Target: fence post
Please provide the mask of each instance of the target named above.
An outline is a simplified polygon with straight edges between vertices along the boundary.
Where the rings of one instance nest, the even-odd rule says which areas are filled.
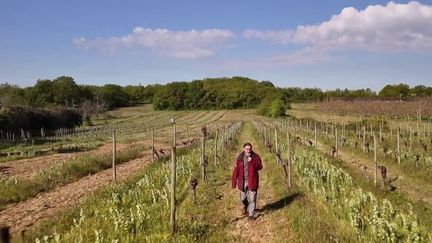
[[[0,242],[5,243],[9,243],[10,241],[11,235],[10,237],[9,227],[5,226],[2,226],[0,229]]]
[[[290,134],[287,130],[287,142],[288,158],[288,187],[291,188],[291,156],[290,139]]]
[[[338,156],[338,130],[336,125],[335,130],[335,143],[336,155],[336,159]]]
[[[377,145],[376,136],[377,135],[373,134],[374,148],[374,168],[375,166],[374,171],[374,184],[376,187],[377,183],[377,172],[378,168],[377,163]]]
[[[152,147],[151,151],[152,149],[151,153],[152,163],[154,162],[154,154],[155,150],[154,143],[154,127],[152,127]]]
[[[275,152],[277,155],[278,151],[278,136],[277,129],[275,126]]]
[[[115,183],[116,179],[116,135],[115,130],[113,130],[112,135],[112,141],[113,145],[112,150],[112,170],[113,180]]]
[[[201,155],[201,174],[203,181],[207,181],[206,168],[206,162],[207,164],[205,153],[205,144],[207,132],[207,129],[204,125],[201,130],[202,134],[202,138]]]
[[[173,119],[172,117],[171,122],[173,125],[173,140],[172,151],[171,156],[172,154],[171,173],[171,201],[170,216],[170,220],[171,232],[174,233],[176,229],[175,217],[176,211],[176,197],[175,193],[176,183],[176,123],[174,117]]]
[[[315,149],[317,149],[317,126],[315,121],[314,134],[314,141]]]
[[[400,147],[400,127],[398,127],[397,134],[397,157],[398,163],[400,166],[400,154],[401,156]]]
[[[367,127],[363,126],[363,150],[365,154],[366,152],[366,128]]]
[[[217,153],[218,137],[218,130],[216,130],[216,133],[214,143],[214,164],[217,165],[217,156],[218,158]]]

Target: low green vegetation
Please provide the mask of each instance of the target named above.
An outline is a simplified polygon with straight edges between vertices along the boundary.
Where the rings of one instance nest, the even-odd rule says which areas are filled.
[[[44,170],[34,178],[25,180],[19,180],[15,178],[8,177],[0,179],[0,209],[11,203],[19,202],[34,196],[41,192],[48,191],[56,187],[70,183],[82,177],[96,173],[100,171],[111,167],[112,161],[111,153],[105,153],[107,154],[95,155],[86,155],[70,160],[65,161],[61,163],[56,164],[51,167]],[[131,160],[137,158],[142,155],[143,151],[148,148],[141,145],[136,145],[128,148],[117,153],[116,158],[116,163],[120,164]]]

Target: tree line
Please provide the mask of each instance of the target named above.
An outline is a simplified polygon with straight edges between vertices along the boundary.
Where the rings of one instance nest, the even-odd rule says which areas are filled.
[[[102,86],[77,84],[72,77],[62,76],[52,80],[46,79],[38,80],[34,86],[24,88],[6,83],[0,85],[0,106],[5,108],[19,106],[46,108],[52,109],[58,107],[71,108],[79,111],[85,119],[110,109],[144,103],[153,104],[156,110],[208,109],[258,108],[258,112],[263,115],[276,116],[282,114],[281,110],[290,107],[286,104],[295,101],[321,101],[333,99],[400,99],[407,100],[419,97],[432,97],[432,87],[421,86],[410,87],[405,84],[387,85],[377,93],[369,89],[360,89],[356,90],[340,89],[325,91],[318,88],[300,88],[294,87],[282,88],[274,86],[270,81],[258,81],[246,77],[218,78],[209,78],[201,80],[172,82],[165,85],[155,84],[143,86],[139,85],[122,86],[114,84],[107,84]]]
[[[377,93],[369,89],[359,89],[355,90],[343,89],[324,91],[318,88],[304,88],[292,87],[282,88],[276,87],[269,81],[259,81],[243,77],[221,78],[209,78],[201,80],[172,82],[165,85],[154,84],[145,86],[139,85],[122,86],[114,84],[107,84],[102,86],[88,85],[78,85],[72,77],[62,76],[53,80],[45,79],[38,80],[34,86],[24,88],[6,83],[0,84],[0,103],[1,107],[19,106],[42,107],[52,108],[57,106],[76,108],[90,102],[108,109],[129,106],[139,103],[153,103],[156,109],[170,109],[174,110],[183,109],[212,109],[255,108],[269,95],[282,96],[282,101],[321,101],[334,98],[368,98],[411,99],[415,97],[432,97],[432,87],[421,85],[412,88],[405,84],[387,85]]]

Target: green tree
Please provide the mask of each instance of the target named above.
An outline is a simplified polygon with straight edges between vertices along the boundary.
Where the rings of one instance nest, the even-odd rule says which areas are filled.
[[[178,110],[186,108],[184,102],[186,97],[186,93],[188,89],[188,85],[187,82],[172,82],[158,89],[154,97],[154,101],[153,105],[156,110],[162,110],[166,109],[171,110]]]
[[[130,104],[130,100],[131,100],[130,96],[123,90],[121,86],[113,84],[107,84],[102,87],[100,91],[101,93],[102,101],[107,105],[108,109],[127,106]]]
[[[3,84],[0,84],[0,107],[7,107],[19,105],[25,105],[26,103],[25,95],[25,91],[17,86],[15,85],[11,85],[7,83]]]
[[[189,83],[188,84],[187,90],[185,96],[184,104],[185,108],[192,109],[196,109],[203,108],[203,97],[205,97],[206,92],[204,91],[202,82],[198,80],[196,80]]]
[[[77,85],[72,77],[64,76],[62,76],[57,78],[52,81],[52,88],[54,95],[54,99],[55,103],[59,105],[63,105],[68,107],[72,107],[76,105],[77,102],[78,104],[79,98],[79,89]]]
[[[406,84],[404,84],[400,83],[402,84],[392,85],[387,85],[379,92],[379,96],[381,97],[388,98],[399,98],[406,99],[409,97],[410,89],[408,85]]]
[[[419,85],[417,86],[416,86],[410,90],[410,95],[416,97],[432,97],[432,87],[427,87],[423,85]]]
[[[44,80],[38,80],[36,84],[32,87],[26,89],[28,103],[30,106],[41,107],[45,107],[51,104],[54,104],[54,97],[55,97],[54,93],[53,84],[51,80],[46,79]]]

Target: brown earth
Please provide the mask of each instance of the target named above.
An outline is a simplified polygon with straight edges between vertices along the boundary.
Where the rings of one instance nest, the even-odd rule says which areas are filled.
[[[40,193],[35,197],[22,202],[8,205],[4,210],[0,211],[0,223],[9,226],[12,234],[15,235],[42,222],[43,220],[58,214],[69,208],[77,205],[94,192],[112,183],[112,170],[108,169],[90,176],[84,177],[74,182],[56,188],[48,192]],[[22,179],[26,179],[34,177],[38,172],[53,165],[84,154],[97,154],[110,153],[112,149],[112,143],[107,143],[97,149],[91,151],[75,153],[59,154],[20,160],[3,163],[0,173]],[[150,150],[146,156],[123,163],[117,166],[117,180],[122,181],[144,168],[151,161]],[[170,127],[163,127],[157,133],[155,130],[155,147],[169,150],[167,140],[172,132]],[[212,123],[217,121],[224,117],[228,112],[221,112],[211,118],[214,120],[207,122]],[[131,145],[129,144],[117,144],[117,150],[121,150]],[[148,139],[140,143],[150,143]],[[169,156],[168,152],[165,156]],[[177,146],[182,148],[182,145]]]
[[[82,202],[88,196],[97,190],[112,183],[113,182],[112,173],[112,169],[108,169],[90,176],[84,177],[76,181],[44,193],[39,194],[35,197],[19,203],[9,205],[2,211],[0,211],[0,223],[10,226],[11,233],[15,235],[20,232],[40,223],[45,219],[61,212]],[[117,182],[120,182],[140,171],[151,162],[151,155],[144,156],[116,166]],[[164,155],[169,157],[169,152]],[[166,146],[164,149],[168,149]]]

